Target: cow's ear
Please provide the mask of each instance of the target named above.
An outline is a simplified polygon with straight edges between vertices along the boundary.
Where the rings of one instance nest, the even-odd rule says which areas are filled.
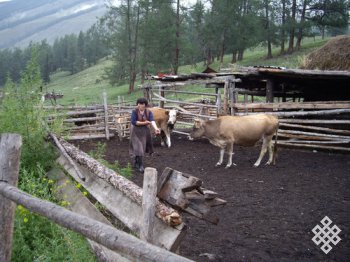
[[[165,110],[165,114],[168,115],[169,115],[169,110]]]

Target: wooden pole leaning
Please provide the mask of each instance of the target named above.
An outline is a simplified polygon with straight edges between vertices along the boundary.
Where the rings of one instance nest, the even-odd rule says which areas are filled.
[[[0,184],[15,186],[17,186],[19,171],[20,156],[22,143],[22,139],[20,135],[14,134],[2,134],[0,137]],[[0,261],[7,262],[11,261],[13,230],[16,204],[11,201],[5,197],[0,194]]]

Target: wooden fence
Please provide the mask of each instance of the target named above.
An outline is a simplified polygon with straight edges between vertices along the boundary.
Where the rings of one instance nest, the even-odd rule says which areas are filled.
[[[251,102],[247,99],[248,94],[243,90],[236,88],[235,83],[240,79],[224,78],[214,78],[216,79],[188,81],[184,82],[147,84],[143,86],[145,96],[149,98],[151,104],[178,110],[177,123],[173,132],[188,135],[188,130],[192,125],[194,118],[213,119],[220,115],[240,115],[262,113],[272,114],[278,116],[280,120],[280,127],[278,135],[278,144],[282,146],[310,149],[332,150],[350,152],[350,101],[304,102],[277,102],[273,103],[263,102]],[[51,117],[65,116],[64,122],[66,129],[69,133],[68,139],[107,138],[116,135],[120,138],[128,138],[130,134],[130,114],[135,105],[128,105],[122,98],[118,98],[118,103],[114,105],[108,105],[105,93],[103,105],[80,107],[55,107],[56,114]],[[215,87],[215,92],[193,92],[178,89],[188,85],[203,85],[207,88]],[[191,102],[167,97],[169,93],[176,94],[189,94],[194,98]],[[264,95],[264,93],[254,94],[248,95]],[[53,109],[53,107],[47,107],[47,109]]]
[[[124,257],[123,261],[192,261],[188,259],[175,254],[164,249],[146,242],[106,224],[90,218],[65,209],[50,202],[39,199],[19,190],[16,186],[18,177],[20,156],[21,138],[19,135],[9,134],[3,134],[0,138],[0,261],[6,262],[11,260],[12,239],[15,209],[15,203],[20,204],[29,210],[44,216],[62,226],[81,234],[90,239],[116,252]],[[144,192],[145,197],[141,204],[145,208],[142,217],[145,225],[141,231],[141,239],[153,241],[152,234],[154,232],[151,225],[154,218],[154,210],[160,206],[155,206],[155,193],[154,186],[148,186],[149,190]],[[155,184],[156,176],[154,170],[147,169],[148,176],[148,181],[145,181],[146,185]],[[92,183],[92,182],[85,177],[85,183]]]

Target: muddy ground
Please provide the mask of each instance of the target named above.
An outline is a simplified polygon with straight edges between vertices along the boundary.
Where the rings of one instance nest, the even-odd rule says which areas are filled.
[[[221,221],[217,226],[184,213],[184,220],[188,227],[188,232],[180,247],[180,254],[196,261],[350,261],[350,155],[333,153],[296,150],[280,148],[276,166],[262,166],[258,168],[252,167],[259,154],[259,147],[248,148],[236,147],[233,159],[237,166],[226,169],[214,166],[219,156],[219,150],[205,140],[189,141],[184,136],[172,135],[173,146],[169,148],[161,148],[159,139],[155,138],[154,143],[156,154],[145,158],[146,166],[157,168],[159,176],[166,166],[195,176],[204,181],[204,187],[219,193],[220,197],[227,201],[226,206],[214,208]],[[342,240],[326,255],[312,240],[312,228],[322,220],[326,215],[341,229],[340,236]],[[106,159],[110,162],[118,161],[123,166],[132,161],[128,154],[128,140],[121,141],[113,137],[110,141],[100,140],[74,142],[84,151],[95,150],[98,141],[106,143]],[[141,187],[143,176],[135,172],[132,180]]]

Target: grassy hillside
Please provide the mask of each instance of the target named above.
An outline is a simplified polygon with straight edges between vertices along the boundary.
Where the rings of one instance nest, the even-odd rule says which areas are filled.
[[[81,105],[94,104],[101,104],[102,100],[102,92],[106,90],[108,97],[108,103],[116,103],[119,96],[124,96],[126,101],[134,101],[137,97],[142,96],[142,91],[137,89],[133,94],[128,94],[128,85],[116,86],[111,86],[108,81],[103,79],[104,69],[111,65],[111,61],[104,59],[94,66],[74,75],[70,75],[66,72],[58,72],[51,76],[52,81],[46,88],[48,92],[54,91],[63,93],[65,98],[58,100],[60,104],[77,104]],[[328,39],[324,40],[317,38],[312,38],[304,40],[301,50],[290,55],[278,56],[279,48],[273,50],[274,59],[266,60],[266,50],[263,46],[245,52],[243,61],[238,62],[237,65],[249,66],[258,65],[268,65],[281,66],[289,68],[298,68],[300,63],[305,55],[320,47],[326,43]],[[205,67],[202,62],[195,66],[191,65],[183,66],[179,68],[179,74],[188,74],[194,72],[202,72]],[[224,56],[224,63],[221,67],[228,67],[231,60],[231,55]],[[216,61],[210,66],[217,71],[220,67],[220,63]],[[136,86],[141,84],[137,81]]]

